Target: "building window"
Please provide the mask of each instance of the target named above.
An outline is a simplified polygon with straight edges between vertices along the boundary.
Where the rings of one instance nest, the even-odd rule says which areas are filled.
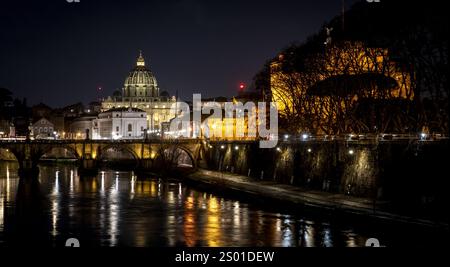
[[[141,127],[141,131],[144,131],[144,127],[142,125]]]
[[[117,125],[116,130],[116,132],[119,132],[119,127]]]
[[[131,132],[132,130],[132,124],[128,124],[128,131]]]

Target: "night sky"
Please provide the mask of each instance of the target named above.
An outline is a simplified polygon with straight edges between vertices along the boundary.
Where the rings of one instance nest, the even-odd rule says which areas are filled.
[[[283,48],[295,41],[302,42],[309,35],[319,30],[323,24],[341,12],[342,0],[211,0],[205,1],[183,0],[140,1],[136,0],[82,0],[78,3],[69,3],[65,0],[0,0],[0,86],[11,90],[16,98],[26,97],[30,105],[42,102],[54,107],[60,107],[80,101],[86,103],[112,94],[114,90],[122,87],[125,78],[135,63],[139,50],[143,50],[146,62],[155,75],[162,90],[167,90],[173,96],[177,89],[181,98],[192,99],[192,93],[202,93],[204,97],[231,96],[236,94],[240,82],[250,83],[254,75],[263,65],[265,61],[273,57]],[[355,1],[346,0],[347,9]]]

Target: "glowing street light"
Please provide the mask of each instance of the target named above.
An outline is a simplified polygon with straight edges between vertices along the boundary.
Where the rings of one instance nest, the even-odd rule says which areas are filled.
[[[311,150],[313,149],[309,148],[307,150],[308,153],[311,153],[313,151]]]
[[[237,146],[235,146],[235,150],[238,150],[240,148]]]
[[[302,134],[302,139],[304,140],[308,139],[309,135],[308,137],[308,134]]]
[[[348,153],[351,155],[355,154],[354,153],[354,150],[352,149],[350,149]]]

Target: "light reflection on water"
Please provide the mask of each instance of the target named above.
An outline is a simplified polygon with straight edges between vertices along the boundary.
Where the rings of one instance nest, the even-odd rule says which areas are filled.
[[[62,246],[67,238],[77,237],[84,246],[273,246],[362,246],[367,238],[348,227],[336,226],[329,222],[314,220],[297,215],[274,212],[263,207],[225,198],[190,188],[179,182],[170,182],[157,179],[139,180],[130,172],[103,171],[95,178],[80,178],[75,167],[65,165],[40,167],[39,183],[19,183],[16,164],[0,162],[0,245],[19,245],[23,242],[21,238],[53,246]]]

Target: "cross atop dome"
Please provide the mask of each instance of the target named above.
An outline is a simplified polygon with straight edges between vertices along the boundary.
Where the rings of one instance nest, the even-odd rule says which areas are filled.
[[[142,50],[139,51],[139,56],[137,60],[137,64],[135,65],[140,66],[145,66],[145,61],[142,54]]]

